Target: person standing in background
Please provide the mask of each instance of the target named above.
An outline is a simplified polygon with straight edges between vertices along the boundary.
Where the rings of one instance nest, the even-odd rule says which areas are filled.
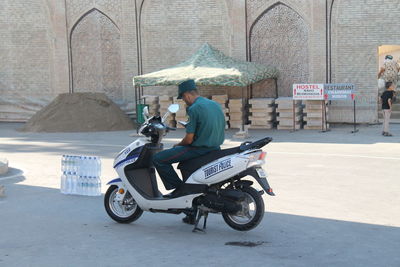
[[[382,135],[387,136],[392,136],[392,135],[389,131],[389,124],[392,108],[392,103],[394,95],[394,91],[395,85],[391,82],[386,82],[385,86],[386,90],[382,93],[381,98],[382,102],[383,122],[383,130]]]
[[[398,63],[394,60],[393,61],[393,56],[389,55],[386,55],[385,58],[383,65],[380,70],[378,74],[378,79],[380,78],[384,79],[385,83],[390,82],[392,82],[395,88],[397,87],[399,68],[399,67]]]

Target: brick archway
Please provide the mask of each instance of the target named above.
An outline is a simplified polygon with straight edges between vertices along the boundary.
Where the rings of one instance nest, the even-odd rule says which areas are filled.
[[[74,92],[102,92],[115,101],[123,99],[122,80],[121,47],[120,32],[115,23],[107,16],[102,12],[96,9],[92,9],[83,16],[74,26],[71,31],[70,39],[71,45],[71,59],[72,81],[72,87]]]
[[[249,34],[250,42],[250,57],[251,61],[265,64],[269,64],[277,67],[280,73],[278,80],[278,96],[292,96],[292,84],[309,82],[310,71],[309,70],[309,37],[310,31],[308,23],[294,10],[285,4],[279,2],[266,10],[256,21],[252,26]],[[253,94],[257,96],[274,96],[274,90],[271,88],[265,88],[265,84],[253,86]]]

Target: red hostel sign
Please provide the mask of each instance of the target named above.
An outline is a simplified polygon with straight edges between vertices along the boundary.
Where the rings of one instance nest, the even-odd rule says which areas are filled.
[[[293,84],[293,99],[296,100],[324,100],[324,84]]]

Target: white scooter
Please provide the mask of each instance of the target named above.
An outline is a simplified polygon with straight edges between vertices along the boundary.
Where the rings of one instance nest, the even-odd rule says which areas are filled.
[[[265,153],[260,149],[273,139],[268,137],[252,142],[246,142],[237,147],[212,152],[200,157],[179,163],[178,168],[181,172],[184,183],[175,194],[173,198],[163,196],[158,189],[155,168],[152,163],[152,156],[163,149],[162,139],[166,132],[174,129],[167,126],[165,122],[170,113],[176,113],[179,109],[179,105],[173,104],[168,108],[168,112],[162,117],[158,116],[149,117],[146,107],[143,113],[145,122],[138,132],[148,138],[138,138],[119,153],[114,162],[114,167],[120,177],[109,182],[110,186],[106,192],[104,202],[106,211],[111,218],[120,223],[129,223],[138,219],[144,211],[169,213],[178,214],[183,213],[196,217],[193,231],[205,231],[208,213],[221,213],[226,223],[235,230],[244,231],[252,229],[258,225],[264,216],[264,204],[262,196],[265,190],[268,195],[275,196],[267,181],[267,176],[261,166],[265,163]],[[242,179],[248,176],[252,176],[264,190],[258,191],[252,187],[253,181]],[[198,228],[199,220],[204,217],[203,229]]]

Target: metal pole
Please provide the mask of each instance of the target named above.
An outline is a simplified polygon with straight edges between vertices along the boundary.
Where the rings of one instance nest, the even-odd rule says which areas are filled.
[[[72,81],[73,83],[72,72],[72,64],[71,45],[70,40],[71,35],[69,33],[68,14],[67,16],[68,11],[67,8],[67,4],[66,0],[64,0],[65,10],[66,30],[67,48],[68,61],[69,81],[69,93],[73,93],[73,86]]]
[[[241,131],[244,131],[244,115],[245,117],[244,112],[244,107],[245,103],[244,96],[244,90],[242,87],[242,118]]]
[[[325,3],[326,27],[326,83],[328,83],[328,71],[329,66],[328,57],[329,57],[328,52],[329,54],[328,40],[329,36],[328,38],[328,0],[326,0]]]
[[[325,125],[325,130],[328,131],[330,130],[327,128],[328,123],[327,120],[327,109],[326,111],[327,105],[327,103],[324,99],[324,111]]]
[[[296,129],[295,128],[295,100],[293,100],[293,133]]]
[[[332,23],[332,11],[334,3],[335,0],[331,0],[331,3],[329,13],[329,83],[333,82],[332,81],[332,47],[331,49],[332,43],[331,37],[332,33],[331,31]]]
[[[321,115],[322,116],[321,121],[322,124],[321,127],[322,132],[325,132],[324,127],[324,100],[322,100],[321,103],[321,109],[322,107],[321,112],[322,112]]]
[[[137,1],[135,0],[135,14],[136,32],[136,36],[137,60],[137,72],[139,76],[141,74],[140,65],[140,59],[139,42],[139,33],[138,16],[137,5]]]
[[[353,100],[353,107],[354,123],[354,131],[353,129],[352,133],[355,133],[359,131],[356,129],[356,102],[357,101]]]

